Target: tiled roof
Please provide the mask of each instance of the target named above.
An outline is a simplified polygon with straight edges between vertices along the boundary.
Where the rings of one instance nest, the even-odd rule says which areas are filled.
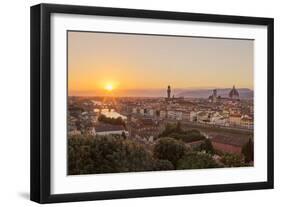
[[[142,119],[141,122],[141,124],[146,126],[150,126],[154,125],[154,123],[152,119]]]
[[[219,135],[214,137],[210,140],[213,142],[221,143],[224,144],[228,144],[230,145],[242,147],[243,146],[249,141],[249,138],[241,137],[230,137]]]

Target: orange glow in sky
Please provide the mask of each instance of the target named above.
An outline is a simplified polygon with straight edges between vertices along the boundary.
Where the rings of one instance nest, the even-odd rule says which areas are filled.
[[[89,95],[98,96],[114,90],[114,95],[122,95],[126,96],[130,92],[130,96],[136,94],[133,90],[142,90],[145,92],[149,90],[157,90],[161,89],[164,93],[169,84],[174,88],[184,89],[230,88],[234,85],[238,88],[246,88],[253,89],[253,51],[254,41],[252,40],[187,37],[164,36],[150,35],[136,35],[94,32],[78,32],[72,31],[68,33],[68,85],[69,95]]]
[[[112,84],[108,84],[106,85],[105,86],[105,90],[110,91],[112,91],[114,89]]]

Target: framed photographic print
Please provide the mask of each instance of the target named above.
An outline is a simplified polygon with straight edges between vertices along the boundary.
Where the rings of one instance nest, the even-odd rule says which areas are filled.
[[[43,4],[31,7],[31,200],[42,203],[78,201],[186,194],[261,189],[273,189],[273,19],[269,18],[232,16],[113,8]]]

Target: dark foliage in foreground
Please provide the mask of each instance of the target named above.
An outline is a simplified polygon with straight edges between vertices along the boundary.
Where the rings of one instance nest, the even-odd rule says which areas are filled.
[[[192,151],[184,141],[169,137],[159,138],[153,146],[148,147],[134,140],[117,135],[115,136],[102,136],[98,137],[79,135],[71,136],[68,140],[68,175],[85,174],[112,173],[129,172],[154,171],[169,170],[195,169],[225,167],[234,167],[245,166],[243,157],[231,154],[223,154],[221,161],[219,163],[212,158],[212,154],[213,148],[207,140],[197,149]]]
[[[215,152],[215,151],[211,142],[210,139],[205,139],[203,143],[198,147],[197,151],[205,151],[205,152],[213,155]]]
[[[245,166],[244,160],[242,156],[234,154],[227,154],[227,153],[223,155],[221,160],[224,165],[224,166],[229,167],[238,167]]]
[[[112,137],[99,137],[95,139],[91,145],[90,154],[90,159],[93,161],[89,171],[92,173],[107,173],[118,172],[141,171],[147,171],[153,169],[153,162],[152,155],[142,146],[135,143],[131,141],[121,139],[118,137]]]
[[[163,159],[154,159],[153,154],[143,146],[133,141],[123,139],[122,137],[116,136],[104,136],[106,137],[86,138],[70,138],[68,142],[68,174],[88,174],[105,173],[128,172],[148,171],[157,170],[170,170],[175,169],[173,165],[170,161]]]
[[[68,174],[85,174],[88,172],[87,169],[88,166],[91,165],[90,154],[90,145],[92,144],[92,140],[94,140],[90,137],[87,137],[81,138],[81,136],[73,136],[73,138],[68,139]]]
[[[214,168],[223,167],[219,165],[213,160],[211,155],[209,154],[203,153],[199,153],[192,152],[185,154],[185,156],[181,159],[180,159],[177,164],[177,169],[201,169],[210,168]]]
[[[154,148],[153,153],[156,158],[159,159],[169,160],[174,166],[175,168],[179,158],[180,160],[187,151],[187,149],[185,145],[182,141],[178,141],[178,140],[172,138],[166,137],[167,138],[162,138],[158,140]]]

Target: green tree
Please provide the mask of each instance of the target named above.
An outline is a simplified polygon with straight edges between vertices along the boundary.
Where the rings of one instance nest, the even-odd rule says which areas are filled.
[[[205,152],[210,154],[214,154],[214,149],[212,144],[210,140],[211,139],[205,139],[203,143],[200,145],[198,150],[201,151],[205,151]]]
[[[98,117],[98,121],[109,124],[116,125],[121,125],[125,127],[126,127],[126,123],[125,122],[121,117],[115,118],[106,117],[106,116],[102,114]]]
[[[187,153],[183,158],[179,160],[177,165],[177,169],[200,169],[211,168],[215,168],[220,167],[212,158],[212,157],[210,154],[194,152],[189,152],[191,153]]]
[[[124,139],[120,136],[87,137],[81,135],[75,136],[68,139],[68,174],[72,175],[79,174],[111,173],[125,172],[148,171],[155,170],[155,168],[162,170],[172,169],[167,162],[165,163],[161,162],[159,163],[155,162],[158,161],[153,158],[153,154],[142,145],[130,140]]]
[[[188,143],[189,142],[197,141],[206,139],[204,135],[201,134],[201,132],[195,129],[189,130],[186,131],[182,129],[181,124],[181,122],[177,122],[177,124],[167,124],[163,132],[159,134],[158,138],[165,137],[169,137],[184,141],[184,142]]]
[[[88,136],[75,135],[76,136],[71,136],[68,140],[68,145],[67,143],[68,148],[67,153],[68,151],[68,174],[72,175],[77,174],[85,174],[89,173],[87,169],[90,164],[91,166],[90,151],[90,146],[92,141],[92,137]]]
[[[187,151],[187,149],[184,143],[183,142],[172,138],[166,137],[167,138],[162,138],[158,139],[154,147],[153,152],[155,158],[159,159],[168,160],[175,166],[176,166],[178,160],[182,158],[182,157]]]
[[[242,156],[234,154],[224,154],[221,159],[221,162],[227,167],[239,167],[244,166],[244,161]]]
[[[248,142],[243,146],[242,151],[243,154],[245,158],[245,162],[248,163],[254,160],[254,144],[252,138],[250,138]]]
[[[168,160],[163,160],[155,159],[154,166],[153,170],[158,171],[170,170],[174,170],[175,169],[172,163]]]
[[[95,138],[90,148],[90,156],[92,161],[91,170],[90,168],[91,173],[113,173],[118,172],[141,171],[146,171],[153,170],[154,160],[152,154],[141,145],[135,142],[129,140],[125,140],[119,137],[107,136],[99,137]]]

